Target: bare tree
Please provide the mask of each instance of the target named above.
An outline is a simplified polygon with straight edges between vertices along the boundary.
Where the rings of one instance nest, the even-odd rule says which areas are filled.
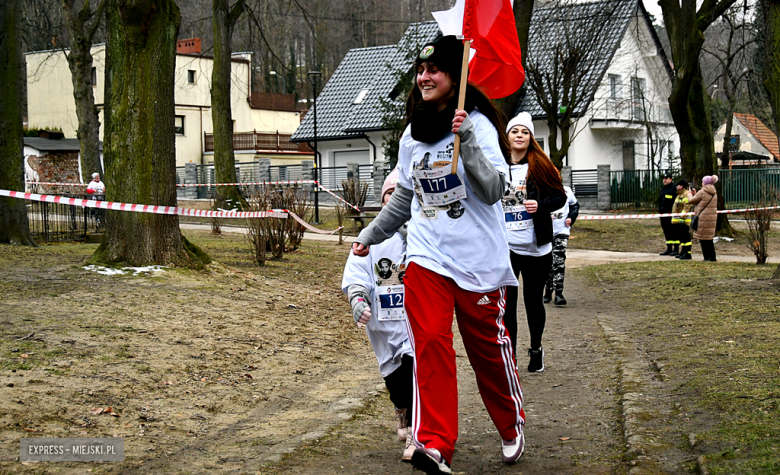
[[[212,74],[211,94],[212,108],[212,118],[214,130],[214,155],[215,177],[217,183],[237,183],[233,144],[233,127],[231,107],[231,70],[232,66],[231,49],[233,31],[237,22],[245,8],[245,0],[239,0],[231,7],[228,0],[213,0],[213,15],[212,20],[214,40],[214,60]],[[227,209],[243,208],[246,204],[246,200],[241,197],[237,186],[217,186],[216,207]]]
[[[15,191],[24,191],[24,178],[22,126],[22,104],[24,77],[24,65],[21,48],[22,32],[21,22],[22,14],[22,0],[0,0],[0,188]],[[36,244],[30,233],[25,201],[16,198],[4,197],[0,199],[0,243],[8,243],[35,246]]]
[[[93,76],[93,58],[91,54],[92,43],[100,24],[106,0],[100,0],[93,12],[90,0],[86,0],[82,3],[76,0],[61,0],[66,25],[70,38],[71,45],[69,50],[63,50],[70,68],[78,123],[77,136],[79,140],[81,169],[86,177],[95,171],[103,176],[103,171],[100,159],[99,140],[99,115],[94,99],[93,88],[94,82],[97,78]]]
[[[530,28],[530,44],[526,52],[526,83],[545,115],[545,120],[549,128],[549,142],[550,158],[559,169],[577,133],[576,120],[582,112],[581,108],[592,99],[598,84],[593,78],[594,71],[599,70],[607,54],[604,38],[614,36],[609,34],[617,22],[625,22],[625,16],[634,14],[636,9],[627,9],[633,3],[616,0],[579,4],[573,0],[556,0],[552,5],[534,10],[534,19]]]
[[[716,161],[714,151],[714,141],[710,118],[709,102],[699,60],[705,37],[705,32],[713,22],[731,7],[735,0],[704,0],[700,2],[689,0],[659,0],[669,41],[675,70],[669,102],[671,114],[679,134],[681,143],[680,149],[683,175],[691,180],[712,174],[716,168]]]
[[[107,198],[112,201],[169,206],[176,206],[174,112],[174,79],[177,35],[180,22],[180,12],[173,0],[109,0],[106,8],[108,40],[106,50],[105,121],[104,145],[107,181]],[[211,259],[181,235],[178,216],[114,211],[108,213],[106,231],[103,241],[92,258],[97,262],[126,262],[132,265],[165,264],[200,266]]]

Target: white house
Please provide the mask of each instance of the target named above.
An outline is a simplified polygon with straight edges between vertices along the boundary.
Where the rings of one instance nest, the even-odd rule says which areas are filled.
[[[311,152],[288,141],[300,123],[301,112],[295,110],[294,103],[286,107],[275,107],[271,109],[264,105],[272,102],[251,90],[251,53],[234,53],[231,62],[231,100],[235,134],[242,137],[233,142],[247,145],[236,147],[236,161],[253,161],[260,157],[268,157],[276,164],[300,163],[301,159],[311,159]],[[175,89],[176,166],[188,163],[205,164],[213,162],[213,147],[210,151],[212,127],[210,84],[214,58],[201,54],[199,38],[177,41]],[[53,50],[27,53],[28,122],[30,128],[58,128],[68,137],[75,137],[78,126],[71,75],[63,50]],[[103,125],[105,58],[105,45],[94,45],[91,50],[93,57],[92,83],[95,101],[100,113],[100,137],[103,138]]]
[[[573,112],[576,119],[572,144],[564,164],[575,170],[595,169],[599,165],[609,164],[612,170],[635,169],[666,169],[678,162],[679,139],[671,119],[666,101],[671,88],[671,67],[641,0],[602,0],[568,6],[565,14],[570,32],[579,27],[571,23],[597,18],[591,13],[610,6],[614,11],[597,40],[603,43],[592,49],[599,55],[581,87],[588,90],[587,99]],[[411,70],[413,58],[406,54],[406,44],[423,44],[441,34],[435,21],[411,25],[398,45],[394,45],[350,50],[317,98],[317,141],[323,167],[342,166],[350,162],[365,164],[384,159],[382,135],[388,133],[382,122],[384,113],[381,103],[391,100],[404,101],[398,94],[397,72]],[[539,57],[550,44],[561,39],[565,33],[560,24],[560,9],[539,8],[534,11],[529,38],[531,53]],[[537,141],[549,152],[549,130],[544,118],[544,112],[530,91],[518,105],[517,111],[528,111],[533,115]],[[291,140],[312,144],[314,140],[314,115],[310,110]]]

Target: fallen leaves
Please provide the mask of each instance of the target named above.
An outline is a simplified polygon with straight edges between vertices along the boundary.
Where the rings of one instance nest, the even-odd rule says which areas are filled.
[[[96,408],[90,409],[90,413],[94,415],[106,414],[115,417],[120,417],[120,415],[115,412],[112,407],[109,407],[104,409],[102,408]]]

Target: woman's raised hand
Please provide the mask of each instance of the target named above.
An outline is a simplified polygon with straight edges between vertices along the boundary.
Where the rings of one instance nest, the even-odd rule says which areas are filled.
[[[468,115],[466,111],[462,110],[457,110],[453,119],[452,128],[452,132],[457,133],[460,127],[465,120]]]

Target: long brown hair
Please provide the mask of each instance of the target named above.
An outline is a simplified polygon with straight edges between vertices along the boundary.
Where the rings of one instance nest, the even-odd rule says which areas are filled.
[[[525,157],[528,162],[528,177],[532,180],[541,193],[550,194],[555,191],[565,194],[563,187],[562,180],[559,172],[532,134],[531,135],[531,140]]]
[[[505,133],[500,132],[505,129],[506,123],[503,113],[499,110],[479,87],[468,81],[466,91],[466,98],[464,108],[467,112],[472,111],[475,107],[484,115],[485,115],[495,128],[498,134],[499,144],[502,154],[507,161],[510,153],[510,147],[508,139]],[[407,97],[406,104],[406,118],[403,124],[402,131],[412,122],[415,108],[419,103],[423,101],[421,93],[415,79],[414,85]],[[454,82],[452,88],[456,88],[456,94],[450,99],[449,105],[456,107],[459,95],[459,86]]]

